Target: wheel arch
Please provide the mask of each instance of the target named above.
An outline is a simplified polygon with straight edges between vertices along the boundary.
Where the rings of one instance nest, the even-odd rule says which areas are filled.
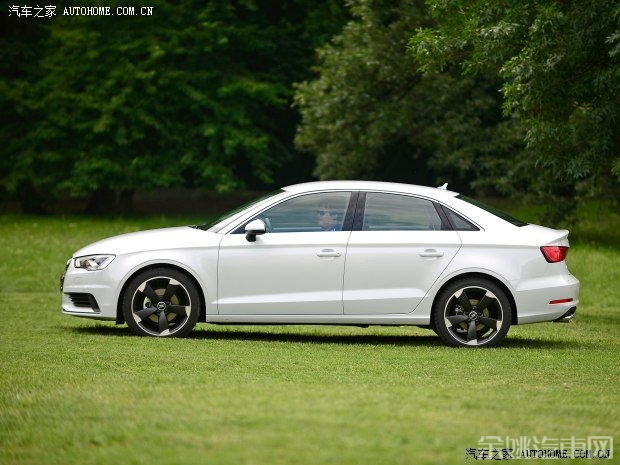
[[[444,283],[442,285],[437,291],[433,300],[431,308],[431,327],[434,323],[433,322],[432,314],[435,310],[437,300],[444,289],[456,281],[464,279],[485,279],[500,287],[505,294],[510,303],[512,310],[511,325],[517,325],[518,323],[516,302],[512,293],[508,287],[498,278],[492,275],[480,272],[468,272],[454,276]]]
[[[202,322],[206,321],[206,301],[203,288],[198,281],[192,274],[182,267],[169,263],[153,263],[136,270],[126,278],[118,297],[116,308],[116,324],[121,324],[125,323],[125,319],[123,315],[122,302],[128,286],[135,276],[146,271],[157,268],[166,268],[173,269],[184,274],[189,279],[190,279],[197,289],[200,299],[201,310],[198,318],[198,322]]]

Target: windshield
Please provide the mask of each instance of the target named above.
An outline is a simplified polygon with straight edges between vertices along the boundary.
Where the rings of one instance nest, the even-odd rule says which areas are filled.
[[[513,217],[510,215],[494,207],[488,205],[482,202],[475,200],[463,195],[458,195],[456,198],[460,199],[476,206],[506,221],[518,227],[525,226],[529,224]]]
[[[221,229],[233,219],[237,215],[243,211],[269,198],[279,194],[283,192],[281,189],[270,193],[244,204],[226,213],[215,221],[201,225],[196,226],[197,229],[205,230],[209,230],[212,232],[217,232]]]

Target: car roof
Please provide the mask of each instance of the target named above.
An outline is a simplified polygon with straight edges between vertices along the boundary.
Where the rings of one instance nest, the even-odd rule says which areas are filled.
[[[284,187],[283,190],[292,193],[297,193],[310,192],[324,190],[349,190],[376,191],[402,193],[418,195],[436,198],[447,198],[455,196],[459,194],[443,187],[430,187],[410,184],[376,181],[367,181],[337,180],[335,181],[319,181],[296,184]]]

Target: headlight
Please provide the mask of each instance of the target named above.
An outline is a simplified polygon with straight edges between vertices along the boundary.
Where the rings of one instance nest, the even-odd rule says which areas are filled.
[[[92,255],[88,256],[79,257],[74,259],[74,268],[81,268],[85,269],[89,271],[95,271],[104,269],[115,257],[115,255]]]

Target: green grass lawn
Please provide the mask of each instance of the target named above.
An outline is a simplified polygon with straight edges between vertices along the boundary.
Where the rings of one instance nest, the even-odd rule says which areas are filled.
[[[568,260],[569,268],[582,281],[581,302],[574,324],[541,324],[513,327],[501,348],[476,350],[446,348],[432,332],[414,328],[359,328],[314,326],[272,327],[199,325],[188,339],[137,338],[125,327],[64,316],[60,313],[59,278],[73,250],[104,236],[146,228],[199,222],[195,219],[119,219],[55,218],[0,216],[0,464],[254,464],[258,465],[297,464],[428,464],[465,462],[467,449],[480,447],[481,437],[523,438],[548,444],[572,438],[578,441],[591,436],[611,436],[620,441],[620,382],[618,357],[620,317],[620,249],[617,245],[617,214],[604,223],[608,226],[579,226]],[[565,460],[554,463],[594,463],[588,459]]]

